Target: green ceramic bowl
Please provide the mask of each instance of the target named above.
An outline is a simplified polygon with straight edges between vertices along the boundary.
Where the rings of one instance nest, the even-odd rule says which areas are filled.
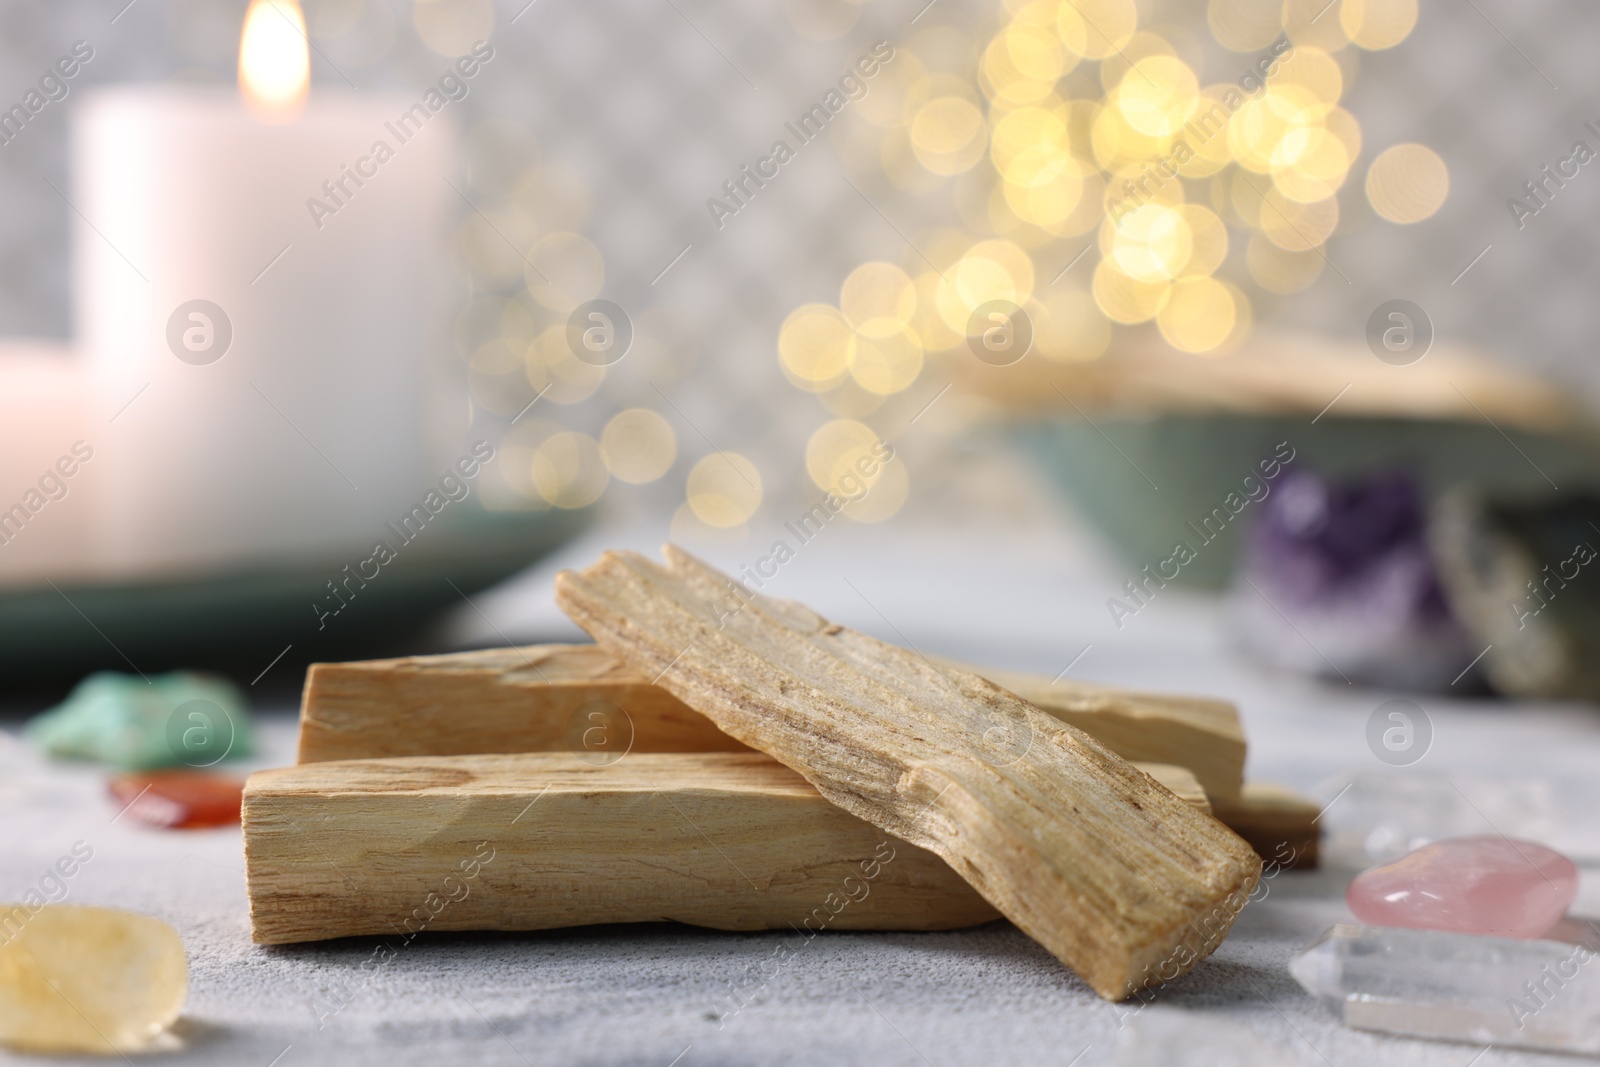
[[[1245,476],[1261,476],[1260,464],[1283,449],[1293,449],[1289,470],[1306,469],[1337,478],[1359,476],[1382,468],[1403,467],[1417,473],[1432,492],[1468,485],[1497,494],[1528,496],[1569,489],[1600,488],[1600,443],[1595,438],[1546,436],[1477,423],[1374,417],[1354,418],[1250,415],[1207,413],[1133,417],[1055,417],[1017,422],[1007,431],[1044,469],[1086,519],[1099,530],[1129,568],[1129,576],[1169,558],[1179,541],[1194,547],[1197,557],[1181,569],[1181,579],[1215,587],[1231,576],[1241,531],[1260,507],[1248,502],[1233,516],[1227,511],[1228,494],[1243,500]],[[1230,519],[1226,525],[1214,517],[1210,529],[1196,529],[1220,507]],[[1200,534],[1221,529],[1209,542]]]
[[[10,679],[69,679],[97,669],[137,672],[203,667],[229,671],[247,682],[284,651],[273,675],[291,674],[308,661],[409,653],[441,611],[529,565],[578,532],[589,517],[580,511],[494,512],[475,507],[452,509],[388,564],[335,615],[321,616],[315,606],[331,603],[327,583],[368,554],[371,548],[288,565],[196,575],[154,582],[80,585],[58,583],[0,593],[0,674]]]

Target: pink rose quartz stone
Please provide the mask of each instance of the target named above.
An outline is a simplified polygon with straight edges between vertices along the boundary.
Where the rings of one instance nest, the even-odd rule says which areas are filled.
[[[1541,937],[1562,919],[1578,892],[1578,870],[1573,863],[1558,852],[1528,841],[1485,835],[1446,839],[1424,846],[1395,861],[1365,871],[1352,881],[1345,896],[1351,912],[1365,925],[1433,929],[1480,935],[1528,939]]]

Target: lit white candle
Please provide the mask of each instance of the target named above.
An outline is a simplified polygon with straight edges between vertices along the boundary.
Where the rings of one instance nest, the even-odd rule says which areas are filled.
[[[241,46],[241,94],[172,87],[120,87],[86,95],[76,120],[74,150],[79,344],[103,392],[99,551],[121,573],[246,564],[331,554],[367,544],[436,472],[427,411],[440,391],[429,383],[429,353],[441,348],[447,297],[443,257],[451,208],[451,117],[425,109],[401,143],[391,128],[422,96],[319,91],[307,99],[308,57],[303,21],[293,0],[253,0]]]

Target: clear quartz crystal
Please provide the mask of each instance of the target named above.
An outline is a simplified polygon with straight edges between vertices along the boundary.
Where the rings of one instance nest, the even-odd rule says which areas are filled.
[[[1504,1046],[1597,1053],[1600,1047],[1600,923],[1565,921],[1548,935],[1571,940],[1516,940],[1416,929],[1335,925],[1289,963],[1295,980],[1349,1026],[1372,1031]]]

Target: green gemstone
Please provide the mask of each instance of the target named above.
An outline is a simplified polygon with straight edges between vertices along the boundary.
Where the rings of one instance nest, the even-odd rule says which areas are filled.
[[[243,695],[225,678],[193,672],[174,672],[149,678],[102,671],[82,680],[63,703],[30,720],[25,729],[26,736],[52,756],[91,760],[129,771],[171,766],[207,767],[226,757],[249,755],[254,745]]]

